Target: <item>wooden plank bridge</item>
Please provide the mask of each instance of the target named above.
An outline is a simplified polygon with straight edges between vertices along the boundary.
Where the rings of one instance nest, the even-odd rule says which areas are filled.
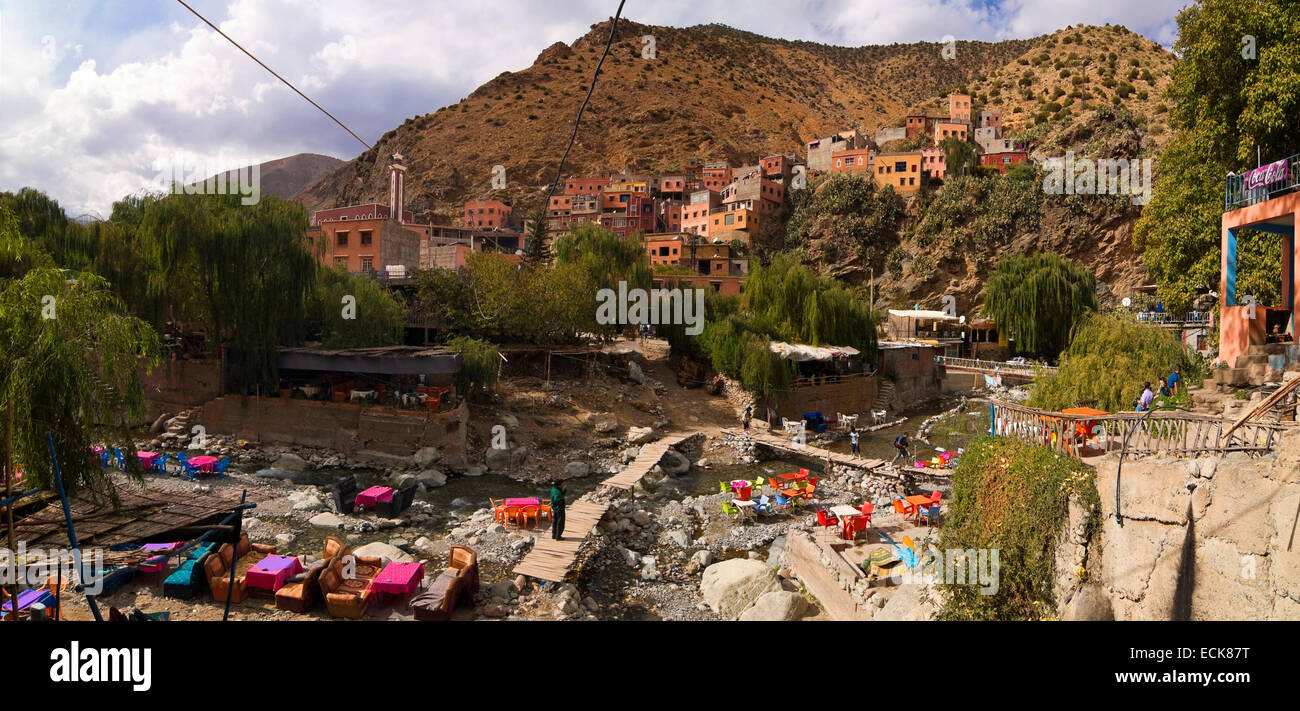
[[[1295,423],[1253,421],[1243,424],[1226,438],[1222,435],[1233,423],[1212,415],[1175,410],[1146,412],[1124,412],[1093,416],[1044,411],[1002,401],[991,401],[990,406],[990,434],[1014,437],[1072,456],[1081,457],[1120,448],[1127,439],[1127,454],[1146,455],[1160,453],[1192,457],[1202,454],[1220,454],[1232,452],[1267,453],[1275,447],[1283,433],[1295,427]]]
[[[806,444],[799,444],[793,441],[792,437],[782,437],[755,430],[746,436],[742,431],[724,428],[723,432],[735,436],[745,436],[767,447],[796,456],[824,460],[827,464],[827,472],[835,464],[878,474],[885,474],[890,468],[890,462],[886,460],[856,456],[850,453],[841,453]],[[931,468],[923,468],[912,466],[903,466],[902,471],[909,474],[942,479],[951,476],[949,471]]]
[[[549,581],[559,581],[565,578],[576,560],[579,550],[611,505],[606,501],[600,501],[611,491],[627,491],[643,478],[660,460],[668,449],[693,436],[693,432],[668,436],[644,445],[636,458],[624,469],[602,482],[596,490],[574,501],[565,509],[565,527],[560,540],[551,539],[548,532],[540,530],[535,534],[532,548],[514,569],[514,573]]]

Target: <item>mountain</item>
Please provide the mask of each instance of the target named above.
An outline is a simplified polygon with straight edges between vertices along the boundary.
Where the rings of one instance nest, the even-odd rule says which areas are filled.
[[[302,153],[258,164],[260,182],[259,188],[262,192],[283,199],[291,199],[327,175],[344,165],[344,161],[330,156],[308,153]],[[231,170],[228,174],[228,181],[234,177]]]
[[[622,21],[563,172],[570,174],[674,170],[693,158],[751,165],[758,157],[778,152],[803,152],[805,142],[856,125],[868,132],[901,119],[908,108],[1007,65],[1034,45],[1032,40],[956,43],[957,60],[944,60],[940,43],[920,43],[850,48],[769,38],[719,25],[672,28]],[[545,49],[528,69],[500,74],[456,104],[405,121],[374,146],[297,196],[310,210],[382,199],[387,194],[387,158],[400,150],[408,167],[407,206],[420,218],[455,221],[465,200],[494,197],[530,208],[539,203],[551,183],[610,28],[605,21],[571,44],[557,43]],[[492,167],[505,166],[508,187],[491,190]],[[643,59],[643,35],[655,37],[655,58]]]

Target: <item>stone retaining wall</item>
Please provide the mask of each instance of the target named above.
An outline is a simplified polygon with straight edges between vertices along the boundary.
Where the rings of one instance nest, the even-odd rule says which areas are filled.
[[[452,410],[434,413],[291,398],[261,398],[227,395],[204,404],[197,421],[211,433],[227,434],[251,441],[327,448],[351,457],[368,454],[408,457],[422,447],[435,447],[441,449],[444,459],[459,459],[465,448],[468,428],[468,410],[464,402]]]

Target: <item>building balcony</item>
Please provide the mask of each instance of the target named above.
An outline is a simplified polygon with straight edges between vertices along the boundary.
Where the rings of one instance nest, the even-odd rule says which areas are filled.
[[[1300,186],[1300,153],[1240,174],[1229,174],[1226,179],[1225,202],[1225,212],[1260,203],[1279,195],[1290,192]]]

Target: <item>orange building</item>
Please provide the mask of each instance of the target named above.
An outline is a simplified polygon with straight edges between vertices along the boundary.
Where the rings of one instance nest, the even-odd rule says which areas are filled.
[[[683,205],[682,210],[681,231],[705,238],[708,234],[710,214],[721,206],[721,196],[718,191],[710,190],[700,190],[691,193],[689,202]]]
[[[610,177],[588,177],[572,176],[565,180],[565,186],[564,191],[566,195],[595,194],[601,193],[611,182]]]
[[[735,209],[713,212],[709,217],[710,224],[709,231],[709,238],[729,242],[731,235],[724,239],[723,234],[730,232],[735,233],[734,238],[738,239],[747,245],[752,244],[753,238],[758,232],[761,216],[751,209]]]
[[[1024,151],[1005,151],[1007,152],[988,153],[980,155],[980,166],[997,167],[1000,173],[1005,174],[1013,164],[1028,162],[1028,153]]]
[[[862,171],[870,170],[874,159],[875,151],[868,148],[840,151],[832,153],[831,172]]]
[[[467,227],[480,228],[501,228],[508,227],[511,211],[510,206],[498,200],[491,200],[487,201],[474,201],[466,202],[464,206],[464,223]]]
[[[949,117],[952,122],[963,122],[969,125],[971,117],[971,98],[969,94],[957,93],[953,93],[948,96],[949,106]]]
[[[884,153],[876,155],[873,173],[877,186],[892,185],[898,192],[910,192],[920,189],[922,182],[922,155],[920,151],[913,151],[900,153]]]
[[[966,123],[940,120],[935,123],[934,132],[934,142],[937,144],[950,137],[956,137],[964,141],[968,140],[969,132],[969,125]]]
[[[649,235],[646,239],[646,248],[651,266],[663,265],[676,266],[689,262],[690,256],[686,236],[679,234],[674,235]]]

